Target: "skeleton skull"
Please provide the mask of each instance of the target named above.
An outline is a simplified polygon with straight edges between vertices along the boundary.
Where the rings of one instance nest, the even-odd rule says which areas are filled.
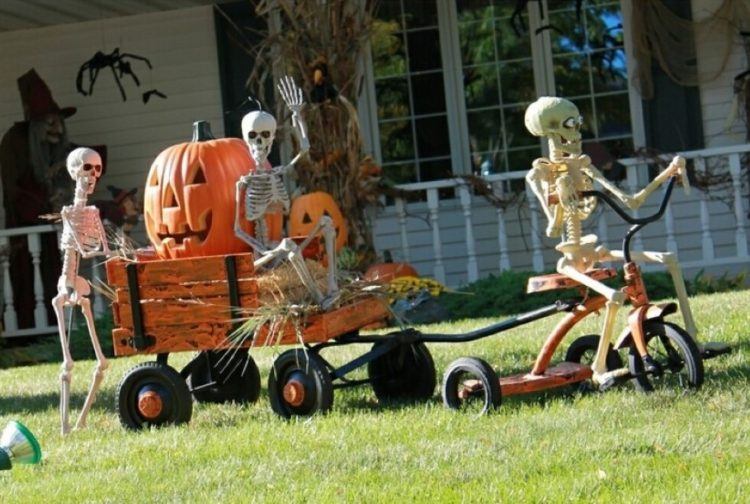
[[[89,148],[83,147],[79,147],[70,152],[67,158],[66,164],[68,172],[77,185],[80,183],[84,184],[86,190],[86,194],[90,194],[93,192],[96,182],[101,175],[102,169],[102,163],[100,155],[95,151]]]
[[[535,136],[544,136],[549,138],[552,143],[551,147],[565,154],[577,156],[581,154],[581,134],[580,130],[583,120],[576,105],[564,98],[550,97],[541,97],[528,107],[525,114],[525,124],[528,131]]]
[[[270,114],[263,111],[254,111],[245,115],[242,120],[241,125],[243,137],[249,148],[252,157],[258,167],[263,166],[270,152],[275,137],[276,125],[276,119]]]

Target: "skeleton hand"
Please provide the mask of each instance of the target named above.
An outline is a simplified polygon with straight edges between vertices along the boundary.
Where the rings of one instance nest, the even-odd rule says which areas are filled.
[[[668,172],[672,177],[683,176],[686,171],[686,163],[685,158],[679,156],[675,156],[668,167],[666,168],[665,172]]]
[[[285,76],[280,81],[277,87],[285,103],[293,115],[293,117],[297,116],[305,104],[302,91],[296,84],[293,78],[289,76]]]

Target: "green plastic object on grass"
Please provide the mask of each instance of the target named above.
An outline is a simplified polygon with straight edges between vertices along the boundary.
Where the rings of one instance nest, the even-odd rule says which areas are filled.
[[[40,462],[42,457],[41,447],[33,434],[22,423],[15,421],[11,421],[4,429],[0,438],[0,470],[7,470],[11,469],[13,463],[30,464],[36,464]]]

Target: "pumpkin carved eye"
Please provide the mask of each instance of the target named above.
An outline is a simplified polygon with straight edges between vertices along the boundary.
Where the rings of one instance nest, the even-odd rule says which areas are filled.
[[[308,224],[312,223],[312,220],[310,216],[306,211],[303,216],[302,221],[304,224]]]
[[[207,183],[203,167],[198,164],[197,170],[191,175],[193,176],[188,178],[187,184],[203,184]]]
[[[149,178],[148,185],[151,186],[158,186],[159,181],[158,172],[157,170],[152,170],[150,180]]]
[[[166,186],[164,193],[164,198],[163,208],[169,208],[178,207],[177,203],[176,196],[171,186]]]

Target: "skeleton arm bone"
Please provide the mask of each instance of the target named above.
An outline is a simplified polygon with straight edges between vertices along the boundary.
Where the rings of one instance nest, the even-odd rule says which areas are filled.
[[[581,169],[595,181],[616,197],[630,209],[636,209],[641,206],[642,201],[638,201],[635,195],[630,195],[619,189],[616,185],[611,182],[593,165],[589,162]]]
[[[675,156],[668,168],[658,175],[645,187],[632,196],[625,193],[603,176],[595,166],[587,164],[583,169],[592,179],[596,181],[619,199],[627,206],[631,209],[637,209],[645,202],[646,198],[670,177],[677,176],[681,171],[685,169],[685,159],[679,156]]]
[[[685,158],[679,156],[675,156],[668,167],[654,178],[649,184],[640,191],[634,195],[634,199],[637,201],[639,206],[645,201],[648,196],[669,178],[685,173]]]
[[[235,218],[234,227],[235,235],[250,246],[254,251],[260,254],[264,254],[269,251],[256,239],[242,229],[241,224],[241,210],[243,201],[243,197],[246,193],[247,185],[242,177],[236,184]]]
[[[102,245],[102,253],[107,257],[111,257],[112,253],[109,247],[105,229],[102,221],[99,216],[97,220],[97,225]],[[97,215],[100,213],[97,209]]]
[[[300,112],[305,104],[302,90],[297,86],[291,77],[286,76],[280,80],[277,87],[286,105],[292,113],[292,123],[300,148],[299,152],[285,168],[285,172],[290,171],[299,159],[308,152],[310,146],[306,131],[306,126]]]
[[[539,158],[534,161],[531,169],[527,174],[525,178],[527,183],[537,198],[548,220],[548,225],[546,229],[546,233],[548,237],[559,236],[560,232],[557,216],[549,204],[543,181],[549,177],[549,161],[543,158]]]

